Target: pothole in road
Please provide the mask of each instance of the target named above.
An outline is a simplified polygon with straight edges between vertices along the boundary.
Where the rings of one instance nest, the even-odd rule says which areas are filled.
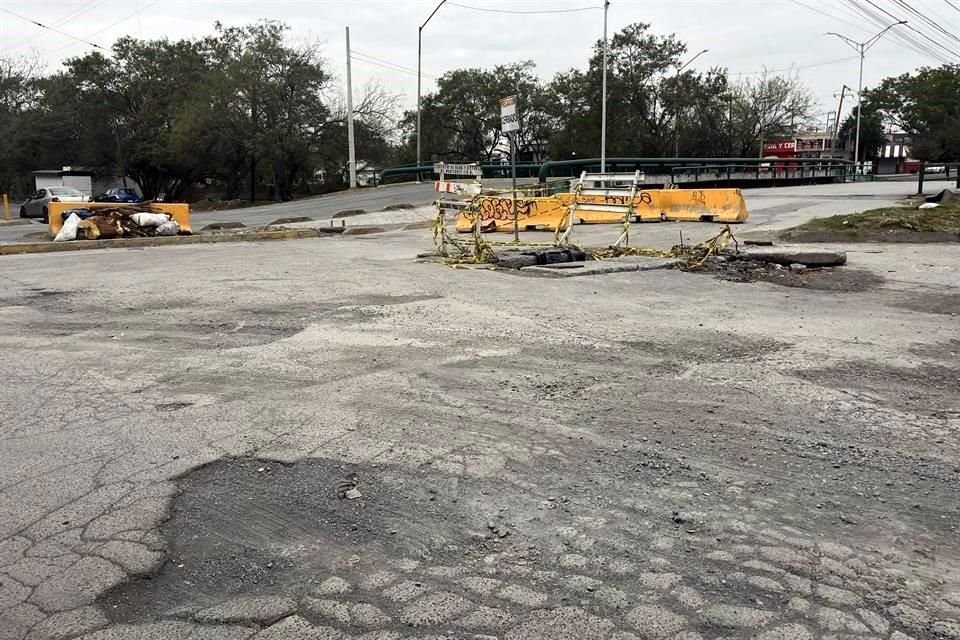
[[[333,574],[352,578],[423,558],[449,564],[490,553],[502,544],[498,531],[509,532],[514,525],[490,496],[504,493],[475,481],[439,473],[427,465],[414,470],[372,465],[351,465],[316,458],[289,465],[247,459],[219,461],[191,472],[179,481],[179,492],[171,505],[171,516],[161,529],[168,544],[168,559],[156,575],[134,578],[101,595],[100,606],[115,621],[132,622],[187,614],[235,597],[273,595],[296,597],[315,593],[319,585]],[[354,485],[363,496],[355,499],[340,498],[345,489]],[[525,497],[512,497],[510,506],[521,506]],[[490,530],[494,520],[499,530]]]

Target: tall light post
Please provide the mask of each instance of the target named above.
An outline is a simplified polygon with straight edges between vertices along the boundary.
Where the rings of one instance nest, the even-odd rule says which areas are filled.
[[[607,35],[608,21],[608,11],[610,4],[610,0],[604,0],[603,35],[602,70],[602,102],[601,125],[601,163],[600,170],[603,175],[606,170],[606,135],[607,113],[607,75],[608,53],[608,39]]]
[[[436,13],[447,0],[441,0],[430,14],[424,23],[419,26],[418,31],[418,49],[417,72],[417,130],[416,134],[417,140],[417,182],[420,182],[419,166],[421,161],[421,69],[422,47],[422,31]]]
[[[889,25],[869,40],[862,42],[857,42],[852,39],[835,32],[829,32],[825,35],[833,35],[839,38],[858,53],[860,58],[858,88],[857,93],[858,98],[857,111],[856,134],[854,161],[855,165],[854,170],[854,179],[855,181],[859,168],[860,135],[861,127],[862,93],[863,73],[865,53],[891,29],[896,26],[907,24],[907,21],[899,21]]]
[[[698,53],[682,65],[677,68],[675,79],[675,85],[679,93],[679,79],[682,71],[691,64],[698,58],[709,51],[707,48]],[[678,132],[679,110],[677,106],[675,113],[674,124],[675,158],[679,156],[679,141]]]

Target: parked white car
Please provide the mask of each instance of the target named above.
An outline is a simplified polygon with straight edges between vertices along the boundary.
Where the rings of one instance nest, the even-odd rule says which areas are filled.
[[[66,187],[50,187],[48,188],[40,189],[29,197],[21,206],[19,212],[20,218],[41,218],[44,222],[48,222],[48,205],[52,202],[85,203],[92,200],[77,189]]]

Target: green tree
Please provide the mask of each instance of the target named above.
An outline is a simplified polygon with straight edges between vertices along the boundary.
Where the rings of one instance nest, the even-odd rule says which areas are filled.
[[[865,92],[865,98],[870,102],[889,124],[913,136],[913,154],[917,159],[932,161],[950,161],[960,159],[960,65],[951,64],[935,68],[923,67],[916,72],[884,79],[876,89]]]
[[[500,98],[517,95],[521,129],[516,134],[519,153],[540,160],[552,130],[552,116],[547,111],[543,87],[534,72],[534,64],[528,61],[487,69],[461,69],[446,73],[438,81],[436,91],[423,96],[421,104],[422,154],[425,159],[456,161],[489,161],[498,153],[506,150],[509,143],[500,130]],[[408,111],[400,124],[407,137],[405,157],[412,161],[416,146],[416,111]]]
[[[884,116],[870,100],[866,99],[861,107],[862,111],[860,127],[860,160],[870,160],[876,158],[886,141],[884,130]],[[856,106],[840,126],[837,138],[844,142],[849,149],[854,149],[856,141],[857,117]]]

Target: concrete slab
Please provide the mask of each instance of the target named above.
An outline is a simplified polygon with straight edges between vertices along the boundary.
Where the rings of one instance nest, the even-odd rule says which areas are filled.
[[[647,271],[674,268],[680,260],[635,256],[615,259],[572,262],[548,265],[542,265],[523,267],[521,272],[558,277],[571,277],[626,272]]]
[[[792,264],[802,264],[806,266],[837,266],[846,264],[847,259],[846,252],[815,245],[783,245],[781,246],[744,246],[737,254],[730,254],[732,258],[756,260],[788,266]]]

